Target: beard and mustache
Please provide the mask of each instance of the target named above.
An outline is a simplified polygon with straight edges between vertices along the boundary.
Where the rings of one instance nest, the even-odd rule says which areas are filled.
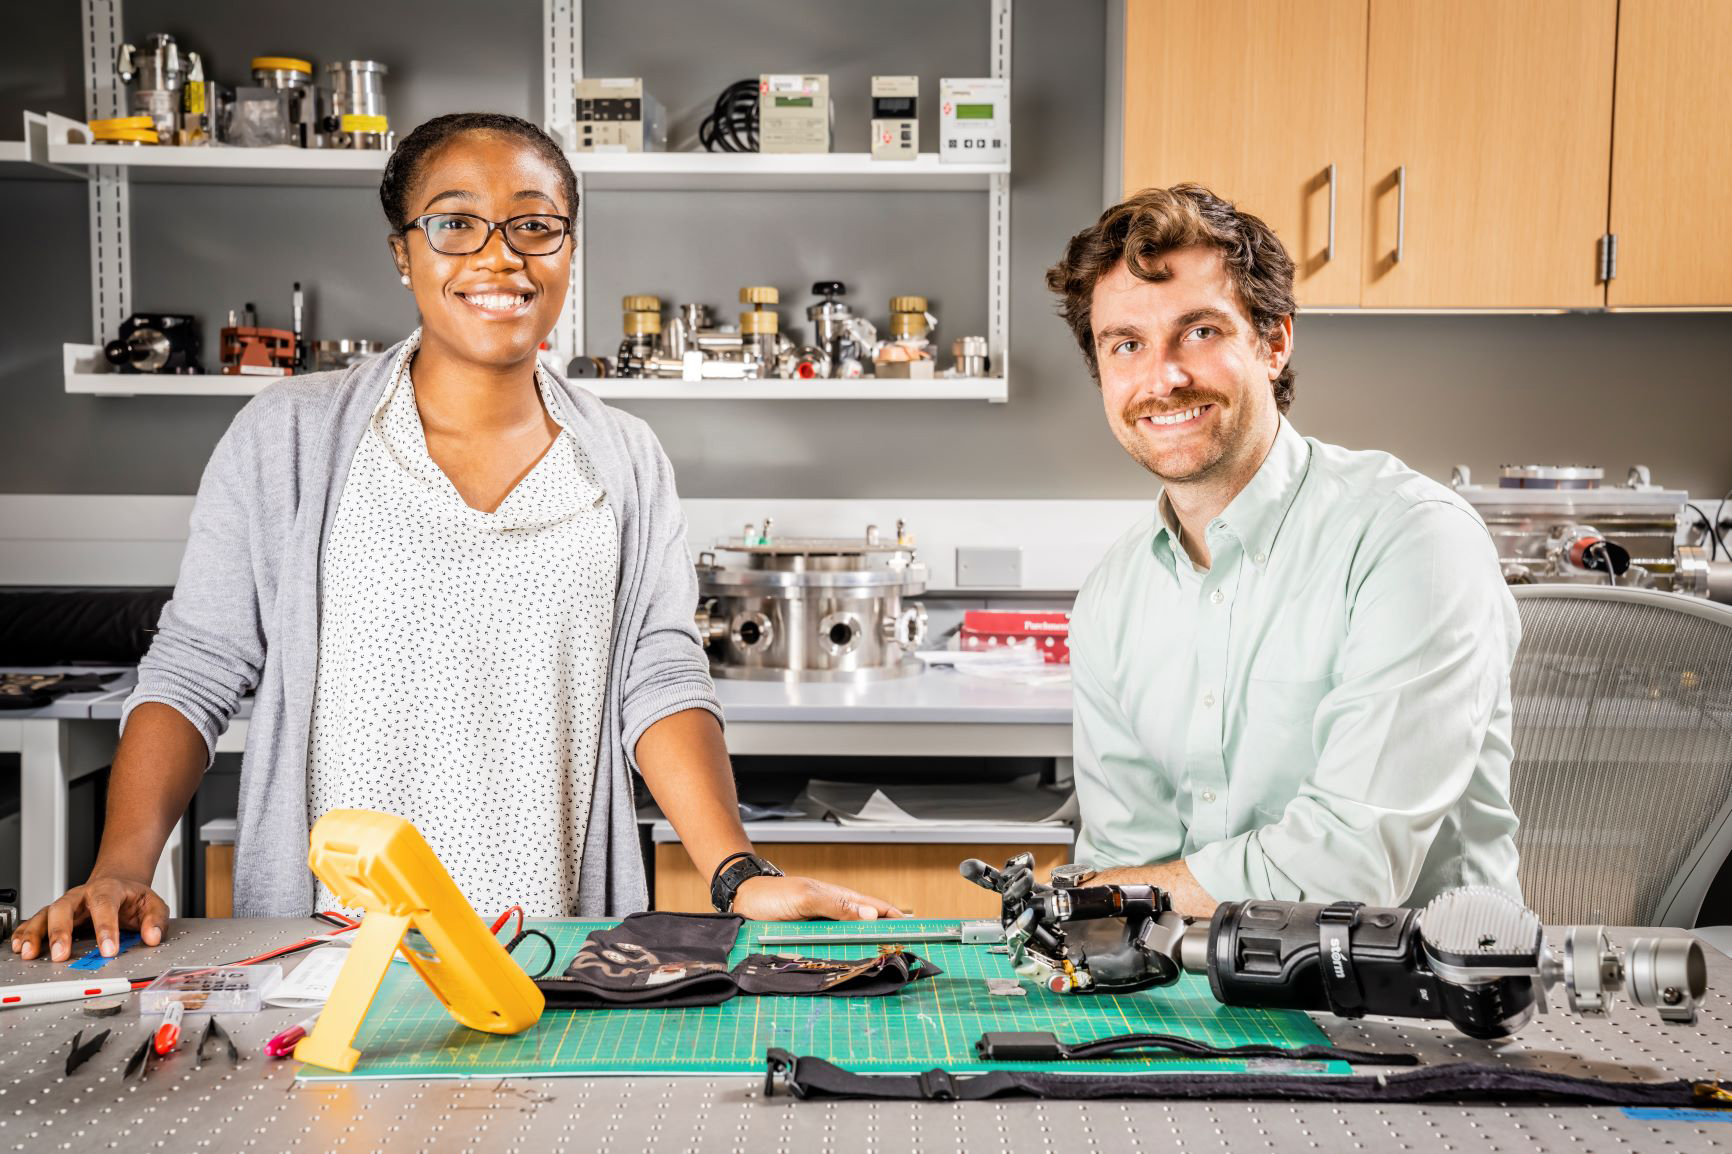
[[[1237,411],[1225,394],[1209,388],[1189,387],[1174,392],[1159,400],[1145,399],[1122,409],[1118,439],[1129,454],[1148,471],[1164,482],[1189,482],[1205,477],[1225,460],[1234,437],[1233,418]],[[1163,459],[1166,455],[1154,449],[1143,438],[1138,422],[1141,418],[1179,413],[1203,405],[1215,405],[1219,414],[1210,436],[1213,451],[1199,461],[1194,459],[1183,473],[1170,472],[1174,462]]]
[[[1211,389],[1191,387],[1173,392],[1163,400],[1144,400],[1123,409],[1120,416],[1127,427],[1134,427],[1139,420],[1145,417],[1169,415],[1182,412],[1207,404],[1213,404],[1224,412],[1230,407],[1227,396]]]

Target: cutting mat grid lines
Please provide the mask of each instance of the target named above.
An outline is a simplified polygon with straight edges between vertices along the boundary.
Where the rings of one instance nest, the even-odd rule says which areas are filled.
[[[1263,1043],[1291,1046],[1328,1042],[1322,1030],[1303,1013],[1225,1008],[1214,1001],[1204,978],[1188,975],[1176,986],[1124,996],[1060,998],[1024,980],[1025,996],[991,995],[985,979],[1012,976],[1006,957],[983,946],[928,942],[909,947],[946,971],[892,996],[872,998],[740,996],[718,1006],[677,1009],[548,1010],[535,1028],[513,1037],[495,1037],[460,1026],[406,966],[392,965],[355,1042],[363,1057],[351,1075],[304,1065],[302,1079],[489,1077],[624,1074],[761,1074],[766,1050],[773,1046],[866,1072],[913,1072],[940,1066],[957,1072],[995,1068],[1052,1069],[1075,1073],[1247,1069],[1243,1061],[1136,1056],[1061,1063],[981,1063],[973,1044],[984,1031],[1050,1031],[1067,1043],[1127,1032],[1164,1032],[1223,1046]],[[883,932],[884,925],[822,923],[747,923],[730,957],[730,966],[754,951],[834,958],[865,957],[877,950],[873,944],[755,947],[758,932],[810,934],[830,939],[849,932]],[[613,921],[534,922],[555,941],[560,972],[588,933]],[[955,921],[913,920],[896,924],[910,932],[953,930]],[[1318,1065],[1320,1072],[1347,1072],[1346,1065]]]

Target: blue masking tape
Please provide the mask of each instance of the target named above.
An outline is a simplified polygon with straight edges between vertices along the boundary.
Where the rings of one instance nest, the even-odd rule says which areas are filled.
[[[104,957],[98,948],[93,948],[84,955],[70,964],[69,968],[74,970],[89,971],[99,970],[114,959]],[[122,932],[115,957],[117,957],[128,949],[141,943],[141,937],[135,932]]]
[[[1645,1107],[1626,1107],[1621,1110],[1628,1119],[1646,1121],[1672,1121],[1692,1123],[1732,1123],[1732,1111],[1681,1108]]]

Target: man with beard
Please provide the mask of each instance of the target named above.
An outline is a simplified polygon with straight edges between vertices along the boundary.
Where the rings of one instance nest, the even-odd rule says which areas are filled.
[[[1076,780],[1083,824],[1076,860],[1097,869],[1095,882],[1158,884],[1182,914],[1206,917],[1219,901],[1257,899],[1418,905],[1452,886],[1483,883],[1520,895],[1509,784],[1511,714],[1509,676],[1521,629],[1485,525],[1459,497],[1385,453],[1348,450],[1301,436],[1284,417],[1293,399],[1294,265],[1267,224],[1195,185],[1141,191],[1074,237],[1047,279],[1097,381],[1110,427],[1128,454],[1163,483],[1155,512],[1115,544],[1079,593],[1072,619]]]

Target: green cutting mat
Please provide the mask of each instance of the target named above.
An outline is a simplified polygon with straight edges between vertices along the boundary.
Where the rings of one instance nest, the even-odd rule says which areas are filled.
[[[1059,1063],[981,1063],[973,1045],[983,1031],[1050,1031],[1068,1043],[1134,1031],[1170,1033],[1219,1045],[1328,1043],[1322,1031],[1304,1013],[1227,1008],[1213,1001],[1205,978],[1188,975],[1176,986],[1119,996],[1059,997],[1024,979],[1024,997],[989,994],[986,977],[1014,977],[1006,957],[978,944],[920,943],[908,946],[946,971],[887,997],[736,997],[718,1006],[680,1009],[548,1010],[533,1029],[504,1038],[460,1027],[406,965],[392,965],[354,1043],[363,1055],[351,1075],[303,1065],[301,1079],[495,1077],[616,1074],[760,1074],[772,1045],[864,1072],[915,1072],[938,1066],[954,1071],[1009,1068],[1112,1072],[1247,1069],[1243,1061],[1132,1057]],[[730,965],[754,951],[843,958],[871,956],[876,945],[757,948],[752,945],[759,932],[842,934],[883,932],[883,923],[747,923],[730,958]],[[534,922],[557,943],[560,973],[589,932],[612,921]],[[911,931],[954,929],[955,921],[913,920],[897,924]],[[532,938],[518,948],[525,964],[537,965],[546,948]],[[1317,1064],[1318,1071],[1348,1073],[1345,1064]]]

